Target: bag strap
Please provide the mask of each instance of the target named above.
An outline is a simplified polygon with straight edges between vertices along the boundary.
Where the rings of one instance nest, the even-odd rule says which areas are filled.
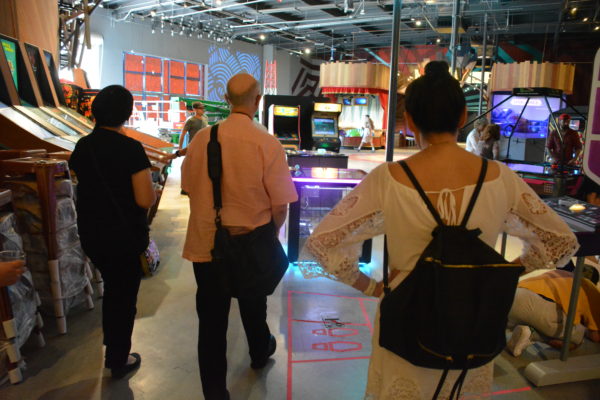
[[[487,171],[488,162],[487,159],[482,157],[482,165],[481,169],[476,186],[472,195],[469,203],[465,212],[463,219],[460,226],[464,228],[466,225],[482,187]]]
[[[221,182],[222,170],[221,146],[218,140],[218,124],[216,124],[211,127],[210,134],[210,139],[207,146],[207,153],[208,171],[209,177],[212,183],[213,191],[213,198],[214,208],[216,211],[215,224],[219,229],[221,222],[220,211],[222,207]]]
[[[414,187],[417,191],[436,221],[438,225],[443,226],[445,225],[439,214],[433,205],[423,189],[418,182],[416,178],[413,173],[404,160],[398,162],[404,170],[406,174],[409,178]]]
[[[406,174],[424,202],[438,224],[441,226],[445,225],[435,208],[412,172],[404,160],[399,161],[399,163],[403,168]],[[486,158],[482,158],[482,165],[474,191],[466,210],[462,221],[460,225],[461,227],[465,227],[472,212],[476,201],[481,190],[487,171],[487,167],[488,163]]]

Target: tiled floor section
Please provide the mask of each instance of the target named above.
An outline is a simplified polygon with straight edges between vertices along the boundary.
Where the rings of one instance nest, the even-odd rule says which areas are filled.
[[[0,388],[0,400],[77,400],[81,399],[140,400],[177,400],[202,399],[196,356],[197,322],[194,305],[195,283],[190,262],[181,259],[180,255],[186,228],[188,210],[187,199],[179,194],[178,167],[174,166],[158,213],[152,228],[152,235],[161,250],[161,269],[158,275],[142,282],[138,304],[138,312],[133,340],[133,350],[141,353],[143,360],[140,370],[129,379],[117,382],[110,380],[102,367],[103,358],[100,319],[101,299],[93,311],[75,310],[69,315],[69,333],[63,336],[57,335],[52,318],[45,316],[47,347],[40,349],[29,343],[22,350],[28,366],[23,383],[13,386],[6,384]],[[339,283],[323,279],[304,280],[296,268],[290,268],[279,288],[269,299],[269,323],[279,345],[273,359],[263,371],[250,370],[246,342],[236,305],[232,307],[228,337],[229,388],[233,400],[361,400],[365,386],[372,323],[376,305],[374,301]],[[506,400],[561,399],[600,400],[600,381],[576,383],[534,389],[521,374],[527,363],[542,358],[558,358],[558,352],[539,344],[529,348],[518,360],[505,353],[497,358],[493,392],[476,398]],[[385,159],[382,151],[373,152],[351,153],[350,167],[370,170]],[[374,240],[374,260],[369,267],[375,275],[380,275],[382,240]],[[600,351],[600,347],[586,343],[574,355]],[[517,256],[519,247],[510,240],[508,257]],[[415,150],[397,152],[396,158],[404,157]],[[340,325],[322,319],[337,317]]]

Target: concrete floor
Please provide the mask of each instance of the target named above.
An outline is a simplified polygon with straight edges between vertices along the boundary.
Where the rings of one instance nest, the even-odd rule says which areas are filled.
[[[152,228],[152,235],[161,250],[161,269],[157,275],[142,282],[138,302],[138,312],[133,338],[133,349],[143,356],[142,367],[128,379],[113,382],[103,368],[103,357],[101,327],[101,300],[97,300],[95,310],[75,309],[68,315],[68,334],[58,335],[52,318],[45,315],[47,347],[38,350],[32,340],[21,349],[27,364],[22,384],[0,386],[0,400],[54,399],[171,400],[202,399],[196,356],[197,321],[194,307],[195,284],[191,264],[180,257],[188,216],[187,198],[179,194],[179,169],[176,163],[171,174]],[[232,308],[228,335],[229,387],[233,400],[338,400],[361,400],[365,386],[375,302],[350,288],[326,279],[304,280],[296,268],[290,268],[278,289],[269,299],[269,325],[279,344],[271,362],[261,372],[250,369],[246,342],[235,301]],[[535,388],[521,375],[524,368],[530,361],[558,358],[558,352],[542,344],[529,347],[518,360],[504,352],[496,360],[493,393],[467,398],[522,399],[561,399],[600,400],[600,380]],[[356,153],[350,149],[350,167],[370,170],[384,160],[384,151]],[[367,267],[380,276],[382,241],[374,240],[374,261]],[[336,313],[344,324],[330,332],[325,329],[322,318],[332,313]],[[574,355],[600,351],[600,347],[586,342]],[[519,245],[509,240],[508,257],[517,256]],[[398,151],[396,159],[411,154],[411,150]]]

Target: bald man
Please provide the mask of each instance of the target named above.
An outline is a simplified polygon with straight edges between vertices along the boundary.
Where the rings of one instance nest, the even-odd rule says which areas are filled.
[[[264,127],[253,120],[261,98],[258,82],[249,74],[237,74],[228,81],[226,98],[231,110],[231,115],[219,124],[218,139],[221,147],[223,171],[221,186],[223,205],[221,212],[222,222],[232,235],[247,233],[273,220],[277,233],[287,217],[287,204],[298,199],[288,168],[283,148],[277,139],[268,133]],[[187,155],[182,165],[182,189],[189,194],[190,210],[187,233],[182,256],[192,262],[197,285],[196,303],[199,322],[198,358],[204,396],[206,400],[220,400],[229,399],[226,383],[227,364],[226,355],[226,335],[231,298],[218,285],[221,276],[211,257],[215,232],[212,183],[209,178],[207,164],[207,147],[210,137],[210,128],[204,128],[198,132],[188,148]],[[258,369],[265,367],[276,348],[276,342],[266,322],[267,310],[266,295],[238,299],[241,318],[248,342],[251,368]]]

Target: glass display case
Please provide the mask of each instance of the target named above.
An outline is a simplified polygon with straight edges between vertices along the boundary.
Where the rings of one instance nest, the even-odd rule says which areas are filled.
[[[288,232],[288,256],[290,263],[298,260],[299,253],[308,237],[314,230],[324,216],[335,207],[337,203],[355,187],[367,174],[361,170],[330,168],[303,168],[292,171],[292,176],[299,198],[297,202],[290,204]],[[372,240],[364,241],[360,262],[367,263],[371,261]]]

